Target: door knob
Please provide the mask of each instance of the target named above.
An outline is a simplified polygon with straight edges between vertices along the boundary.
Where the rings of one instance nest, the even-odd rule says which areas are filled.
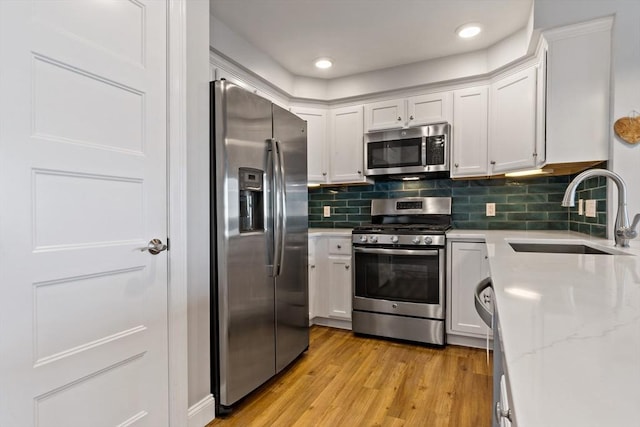
[[[159,239],[155,239],[155,238],[150,241],[146,247],[140,248],[141,251],[147,251],[152,254],[155,255],[159,254],[159,253],[168,249],[167,245],[163,244],[161,240]]]

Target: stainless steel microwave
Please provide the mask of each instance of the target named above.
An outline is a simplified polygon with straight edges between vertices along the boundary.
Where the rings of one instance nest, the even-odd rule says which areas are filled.
[[[451,169],[449,165],[450,141],[450,123],[440,123],[413,128],[374,132],[365,135],[365,175],[370,176],[415,174],[420,175],[433,172],[447,172]]]

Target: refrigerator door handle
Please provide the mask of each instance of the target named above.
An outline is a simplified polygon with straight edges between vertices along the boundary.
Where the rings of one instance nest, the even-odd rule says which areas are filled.
[[[278,172],[279,186],[277,195],[280,197],[280,204],[278,214],[280,222],[279,226],[280,252],[277,265],[277,277],[281,274],[284,261],[285,239],[287,232],[287,226],[286,222],[287,214],[286,203],[287,199],[286,188],[285,169],[280,141],[276,139],[275,142],[277,152],[279,168]]]
[[[280,274],[280,268],[282,253],[282,218],[281,177],[281,169],[279,147],[277,139],[271,139],[272,167],[272,177],[273,187],[271,203],[274,208],[273,211],[273,276],[276,277]]]
[[[265,192],[265,203],[266,215],[265,228],[267,232],[267,266],[269,270],[269,276],[276,277],[276,257],[275,253],[276,237],[276,208],[275,204],[277,188],[275,177],[275,151],[273,142],[270,138],[267,142],[267,161],[265,182],[268,186]]]

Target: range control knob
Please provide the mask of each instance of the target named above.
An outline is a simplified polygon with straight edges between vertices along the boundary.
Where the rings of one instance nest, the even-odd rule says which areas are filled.
[[[419,244],[421,240],[420,237],[417,236],[413,238],[412,241],[415,244]]]
[[[424,239],[424,243],[428,245],[432,244],[433,240],[432,237],[428,236],[425,236]]]
[[[361,235],[359,241],[365,243],[363,242],[367,242],[368,239],[366,235]]]
[[[398,236],[394,236],[396,235],[392,236],[391,235],[390,241],[391,239],[391,242],[395,244],[396,243],[397,243],[399,239],[398,240]]]
[[[369,237],[369,241],[372,243],[376,243],[378,241],[378,237],[374,235],[374,236]]]

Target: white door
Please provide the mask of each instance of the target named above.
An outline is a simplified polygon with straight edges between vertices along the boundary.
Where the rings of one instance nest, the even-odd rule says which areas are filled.
[[[407,121],[406,112],[406,99],[392,99],[364,105],[364,126],[366,132],[381,130],[401,128],[405,126]]]
[[[327,121],[326,110],[310,108],[294,107],[291,111],[307,122],[307,165],[308,183],[327,183],[327,169],[326,154],[328,150],[327,135]]]
[[[415,126],[432,123],[445,122],[452,122],[452,92],[443,92],[411,97],[407,99],[408,109],[408,126]]]
[[[536,157],[536,83],[537,68],[533,66],[493,83],[491,87],[489,126],[490,156],[491,173],[495,174],[535,167]]]
[[[167,239],[166,160],[166,1],[151,0],[103,0],[43,1],[1,0],[0,5],[0,356],[0,425],[7,427],[166,426],[168,422],[167,291],[167,252],[154,255],[139,250],[152,238]]]
[[[364,141],[363,140],[363,106],[354,106],[335,109],[331,111],[330,136],[331,151],[330,156],[330,177],[329,182],[334,183],[357,182],[361,182],[365,180],[363,172]]]
[[[491,333],[477,313],[474,302],[475,289],[477,284],[485,278],[490,276],[487,254],[486,244],[478,242],[451,242],[451,279],[449,320],[450,324],[448,333],[468,336],[485,337],[487,332]]]
[[[475,176],[488,176],[488,90],[486,86],[481,86],[454,91],[453,104],[452,153],[452,162],[451,177]]]

